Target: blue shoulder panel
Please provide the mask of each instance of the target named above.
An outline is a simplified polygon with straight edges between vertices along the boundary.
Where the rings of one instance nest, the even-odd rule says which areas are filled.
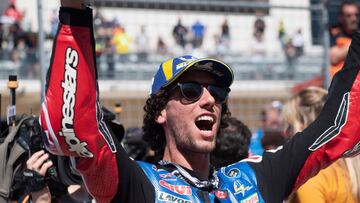
[[[231,199],[231,202],[257,202],[264,203],[264,202],[257,187],[257,183],[255,174],[253,170],[247,162],[239,162],[228,166],[220,168],[218,172],[218,176],[220,180],[219,189],[226,189],[229,193],[229,199]]]
[[[209,201],[213,203],[217,200],[217,202],[228,203],[264,203],[264,202],[257,188],[256,178],[253,169],[245,162],[238,162],[238,163],[221,168],[217,173],[219,180],[219,189],[210,192],[206,192],[208,195],[207,202]],[[144,162],[138,161],[138,163],[154,186],[156,194],[155,197],[155,202],[160,203],[178,202],[179,203],[204,203],[204,192],[192,186],[187,183],[166,170],[157,168],[155,165]]]

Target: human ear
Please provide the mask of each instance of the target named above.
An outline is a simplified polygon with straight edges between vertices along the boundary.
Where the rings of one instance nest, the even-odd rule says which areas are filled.
[[[166,119],[166,110],[164,109],[162,110],[161,110],[160,114],[156,117],[155,121],[159,124],[161,124],[165,123]]]

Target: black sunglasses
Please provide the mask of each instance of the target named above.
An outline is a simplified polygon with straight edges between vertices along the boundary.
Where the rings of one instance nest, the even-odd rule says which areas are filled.
[[[194,82],[187,82],[185,83],[178,83],[169,90],[169,93],[178,87],[179,87],[182,95],[185,99],[191,102],[195,102],[195,101],[199,100],[203,93],[203,87],[206,87],[209,92],[214,98],[217,104],[218,103],[224,103],[227,98],[230,91],[229,87],[220,86],[209,84],[202,84]]]

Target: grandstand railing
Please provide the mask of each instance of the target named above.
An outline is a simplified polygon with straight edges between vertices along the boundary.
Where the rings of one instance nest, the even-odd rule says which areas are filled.
[[[250,57],[233,55],[229,55],[221,58],[233,68],[236,80],[295,80],[297,81],[309,79],[317,75],[321,74],[321,69],[322,59],[317,56],[301,56],[289,62],[284,56],[270,57]],[[102,55],[97,58],[98,64],[99,79],[120,80],[150,80],[161,62],[171,56],[150,55],[144,60],[140,60],[136,53],[123,56],[112,54],[110,55]],[[25,54],[15,61],[13,61],[11,55],[15,54],[9,51],[1,50],[0,55],[0,79],[7,79],[8,75],[13,74],[17,74],[22,79],[40,79],[36,68],[37,54]],[[47,59],[46,64],[49,64],[50,56],[47,51]],[[112,65],[113,71],[111,69]]]

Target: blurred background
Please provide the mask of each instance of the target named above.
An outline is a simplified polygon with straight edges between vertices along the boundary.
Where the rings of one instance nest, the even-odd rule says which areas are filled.
[[[96,52],[101,102],[106,108],[117,111],[117,119],[127,128],[141,126],[143,115],[143,106],[148,95],[152,76],[161,62],[171,57],[188,54],[200,57],[210,56],[226,61],[235,71],[235,81],[231,88],[229,106],[233,116],[239,118],[253,130],[261,125],[264,107],[270,105],[276,108],[281,108],[281,103],[287,99],[295,92],[310,85],[327,87],[329,83],[329,48],[330,44],[329,29],[338,23],[338,12],[341,1],[299,0],[186,0],[179,1],[170,0],[91,0],[94,11],[94,25],[96,41]],[[41,93],[46,71],[49,65],[53,39],[57,29],[58,1],[32,0],[2,0],[0,4],[0,92],[2,96],[1,109],[2,120],[6,118],[6,108],[9,104],[9,91],[7,81],[9,75],[17,75],[19,82],[17,93],[17,114],[30,113],[37,115],[40,107]]]

